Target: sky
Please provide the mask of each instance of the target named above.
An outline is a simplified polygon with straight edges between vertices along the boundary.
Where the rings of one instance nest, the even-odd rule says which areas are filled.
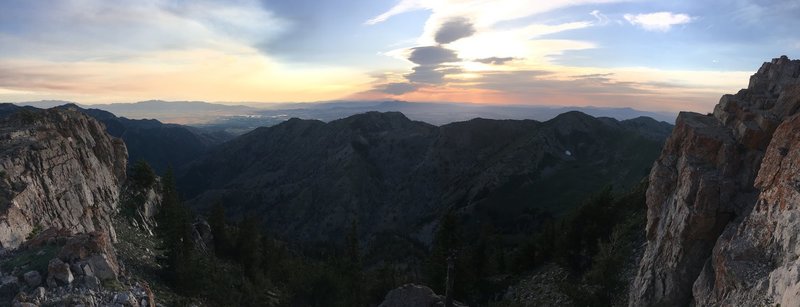
[[[89,104],[151,100],[193,100],[229,103],[399,99],[408,101],[618,107],[655,111],[709,111],[721,96],[747,86],[749,76],[764,62],[781,55],[800,58],[800,1],[792,0],[650,0],[267,0],[115,0],[0,0],[0,101],[66,100]]]

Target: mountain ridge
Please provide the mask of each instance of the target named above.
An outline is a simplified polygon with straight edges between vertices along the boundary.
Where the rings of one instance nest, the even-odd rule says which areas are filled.
[[[179,173],[178,181],[190,204],[201,210],[216,201],[243,206],[229,208],[237,216],[250,215],[265,216],[265,224],[277,225],[281,221],[308,221],[304,223],[289,222],[283,229],[269,229],[284,235],[295,232],[304,240],[324,240],[324,236],[311,239],[331,229],[331,236],[349,219],[357,219],[367,233],[420,227],[415,221],[430,219],[450,208],[470,211],[492,206],[488,204],[512,198],[498,194],[498,189],[511,189],[521,202],[519,191],[525,190],[541,175],[561,174],[562,163],[574,163],[575,171],[589,169],[597,165],[620,165],[625,171],[640,166],[635,172],[622,172],[626,184],[637,182],[660,147],[660,141],[642,136],[625,121],[599,119],[577,112],[545,122],[530,120],[498,120],[476,119],[439,126],[411,120],[400,112],[368,112],[329,122],[314,120],[291,119],[275,126],[258,128],[211,151]],[[640,150],[634,143],[648,148],[642,158],[628,158],[622,153]],[[610,154],[601,148],[611,144],[621,152]],[[586,185],[586,190],[600,187],[600,182]],[[608,173],[599,172],[597,178],[608,178]],[[555,206],[553,200],[542,208]],[[623,133],[624,137],[614,137],[615,133]],[[423,212],[430,218],[416,216]],[[565,184],[568,178],[556,181]]]

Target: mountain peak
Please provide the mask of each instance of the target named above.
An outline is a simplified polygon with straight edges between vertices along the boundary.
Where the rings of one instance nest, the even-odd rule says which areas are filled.
[[[412,121],[400,112],[383,112],[372,111],[364,113],[358,114],[342,119],[333,121],[330,123],[335,126],[340,125],[346,125],[353,129],[367,131],[381,131],[401,129],[417,123],[427,125],[427,124]]]
[[[595,120],[596,118],[589,115],[580,111],[569,111],[558,115],[549,121],[582,120]]]
[[[778,58],[775,58],[768,62],[763,63],[760,69],[754,74],[750,78],[748,90],[756,94],[763,94],[771,96],[778,96],[787,86],[800,83],[800,60],[791,60],[785,55]]]
[[[800,285],[790,272],[797,271],[797,251],[800,246],[795,239],[799,230],[797,201],[798,153],[800,119],[796,115],[800,106],[800,61],[781,56],[763,64],[759,70],[751,76],[748,88],[731,95],[724,95],[709,115],[681,111],[661,155],[651,170],[647,194],[648,220],[646,232],[648,241],[630,295],[630,306],[670,306],[689,305],[708,306],[733,305],[742,306],[772,304],[798,306],[797,290]]]

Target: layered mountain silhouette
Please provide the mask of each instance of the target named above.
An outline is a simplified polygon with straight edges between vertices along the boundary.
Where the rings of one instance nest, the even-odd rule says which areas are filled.
[[[447,210],[455,210],[467,220],[487,219],[505,231],[517,231],[521,228],[535,227],[531,220],[539,212],[558,214],[574,206],[583,198],[609,184],[622,188],[630,186],[646,175],[664,140],[671,130],[671,125],[646,118],[619,121],[608,118],[595,118],[579,112],[568,112],[548,121],[476,119],[440,126],[410,120],[400,112],[369,112],[326,123],[315,120],[292,119],[272,127],[259,128],[212,150],[208,154],[187,166],[177,181],[192,207],[202,209],[221,201],[232,217],[257,216],[270,231],[288,239],[310,242],[339,238],[343,228],[355,220],[364,234],[387,232],[411,233],[422,242],[430,241],[430,232],[437,217]]]

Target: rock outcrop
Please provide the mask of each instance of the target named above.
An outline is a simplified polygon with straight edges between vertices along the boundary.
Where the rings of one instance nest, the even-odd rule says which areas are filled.
[[[407,284],[390,291],[387,295],[385,299],[378,307],[445,307],[445,299],[443,296],[435,294],[433,290],[425,286],[411,284]],[[464,305],[458,302],[454,302],[454,306],[459,307],[463,307]]]
[[[797,258],[799,252],[800,216],[800,141],[800,119],[796,114],[800,105],[800,60],[791,61],[785,56],[766,63],[751,77],[749,87],[736,94],[723,96],[712,114],[680,113],[675,128],[650,172],[650,186],[647,192],[647,247],[630,293],[630,306],[679,306],[693,304],[700,306],[720,305],[737,306],[775,304],[794,306],[800,305],[800,262]]]
[[[120,184],[125,178],[127,155],[125,145],[118,139],[110,137],[105,131],[105,127],[95,120],[75,110],[67,109],[34,110],[23,109],[0,119],[0,247],[7,248],[17,247],[33,232],[49,228],[65,229],[73,233],[84,233],[99,230],[114,236],[110,221],[111,214],[116,208],[120,193]]]

